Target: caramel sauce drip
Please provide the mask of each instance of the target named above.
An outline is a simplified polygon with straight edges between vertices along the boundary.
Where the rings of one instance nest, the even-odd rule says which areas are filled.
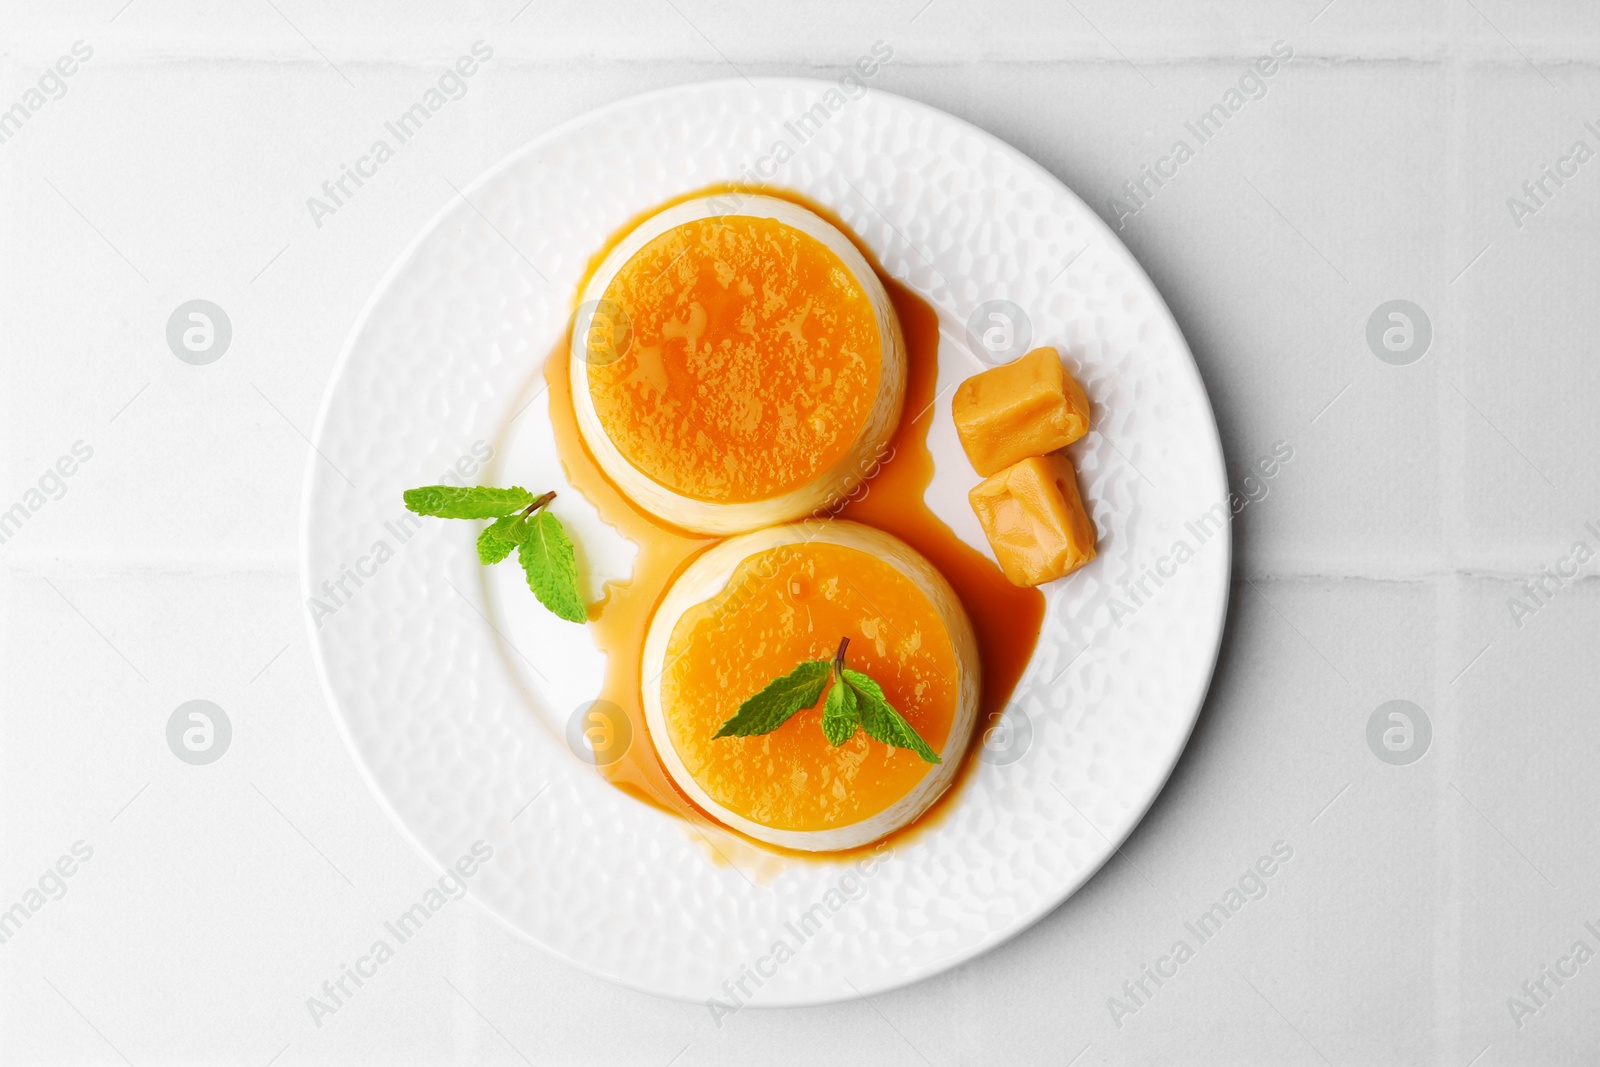
[[[935,468],[927,442],[936,392],[939,338],[937,314],[924,300],[880,271],[868,250],[857,243],[889,293],[904,332],[909,366],[903,419],[876,474],[834,516],[870,525],[898,537],[927,558],[956,590],[973,624],[982,661],[982,684],[976,729],[981,733],[1004,708],[1032,656],[1042,625],[1046,601],[1038,589],[1013,587],[993,562],[958,538],[924,501]],[[640,510],[600,470],[576,427],[569,377],[570,339],[563,339],[545,363],[545,377],[558,455],[571,484],[619,534],[639,546],[630,580],[607,583],[602,601],[589,607],[589,631],[606,658],[605,678],[597,697],[619,706],[629,717],[633,741],[626,755],[599,769],[610,783],[645,802],[684,818],[697,827],[729,831],[696,807],[674,785],[658,757],[644,717],[640,694],[643,645],[655,607],[692,558],[719,540],[677,529]],[[897,838],[926,826],[951,804],[974,765],[980,746],[975,737],[956,783],[917,822],[890,836]],[[762,195],[785,197],[818,214],[849,236],[850,232],[832,212],[793,194],[762,188]],[[632,221],[591,260],[591,271],[639,220]],[[718,186],[679,198],[740,190]],[[763,843],[748,842],[768,852],[785,852]]]

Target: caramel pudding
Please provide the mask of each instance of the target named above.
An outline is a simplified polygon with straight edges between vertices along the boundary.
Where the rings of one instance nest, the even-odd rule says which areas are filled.
[[[831,851],[862,846],[913,822],[951,785],[973,732],[981,687],[978,641],[960,600],[945,578],[911,546],[884,532],[846,520],[814,520],[756,531],[720,543],[695,559],[671,586],[651,619],[641,665],[641,694],[650,735],[672,781],[696,806],[725,824],[765,843],[806,851]],[[929,763],[909,749],[891,747],[858,730],[839,746],[831,744],[821,728],[822,698],[762,735],[717,737],[719,726],[748,698],[802,661],[830,659],[843,639],[848,639],[849,666],[873,678],[891,704],[941,758]]]
[[[644,510],[679,528],[722,536],[788,521],[837,505],[880,459],[900,420],[906,387],[906,360],[901,329],[888,293],[853,243],[838,229],[805,207],[765,195],[695,197],[645,219],[610,251],[584,287],[568,367],[576,417],[582,438],[607,476]]]

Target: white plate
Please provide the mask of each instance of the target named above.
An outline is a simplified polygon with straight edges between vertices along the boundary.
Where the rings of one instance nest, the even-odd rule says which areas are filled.
[[[324,398],[304,499],[303,571],[311,628],[322,681],[349,744],[398,822],[439,866],[451,865],[481,838],[495,854],[468,882],[476,901],[549,952],[628,986],[683,999],[780,1005],[819,1003],[892,988],[948,968],[1023,930],[1073,892],[1107,859],[1156,796],[1185,743],[1210,679],[1226,609],[1231,550],[1226,520],[1203,541],[1193,523],[1228,495],[1218,434],[1194,361],[1159,295],[1125,248],[1089,208],[1042,168],[988,134],[926,106],[875,91],[850,100],[832,83],[788,79],[693,84],[626,101],[571,122],[522,149],[444,208],[383,280],[353,332]],[[1094,402],[1095,430],[1071,449],[1101,536],[1097,561],[1049,590],[1044,634],[987,757],[935,826],[900,843],[865,875],[844,862],[720,861],[681,823],[614,790],[566,746],[569,715],[597,692],[603,661],[584,630],[539,611],[512,562],[487,571],[474,558],[475,524],[430,520],[414,533],[403,526],[402,489],[438,481],[456,463],[468,482],[563,489],[554,508],[577,539],[591,582],[628,573],[631,549],[567,486],[554,452],[540,365],[562,336],[586,260],[627,219],[671,197],[715,182],[758,177],[828,205],[869,245],[886,271],[930,301],[943,321],[930,505],[968,542],[988,551],[965,496],[977,479],[959,451],[948,411],[952,385],[982,368],[964,325],[984,301],[1006,300],[1026,310],[1034,343],[1061,347]],[[1195,552],[1179,564],[1170,555],[1180,539]]]

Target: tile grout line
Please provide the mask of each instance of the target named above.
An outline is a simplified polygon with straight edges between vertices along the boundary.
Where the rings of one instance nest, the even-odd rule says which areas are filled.
[[[1460,775],[1459,761],[1462,743],[1460,708],[1464,694],[1448,684],[1448,677],[1465,657],[1455,650],[1464,643],[1460,620],[1462,582],[1459,576],[1441,585],[1435,601],[1434,649],[1450,649],[1449,654],[1434,654],[1432,691],[1438,695],[1433,720],[1433,757],[1427,768],[1435,786]],[[1435,870],[1441,886],[1449,886],[1449,899],[1441,903],[1432,926],[1434,1002],[1448,1004],[1463,979],[1462,899],[1451,872],[1460,870],[1466,816],[1457,804],[1446,810],[1440,802],[1435,819]],[[1448,28],[1449,58],[1445,83],[1449,92],[1446,154],[1451,162],[1447,170],[1444,201],[1447,219],[1459,218],[1465,205],[1460,153],[1468,132],[1463,104],[1467,78],[1460,51],[1463,18],[1477,18],[1469,10],[1452,14]],[[1443,521],[1450,532],[1447,551],[1453,573],[1463,550],[1458,531],[1465,512],[1466,468],[1453,450],[1440,457],[1446,487]],[[1466,441],[1466,409],[1453,396],[1444,373],[1439,373],[1435,384],[1436,448]],[[1465,271],[1443,286],[1442,325],[1458,323],[1473,282],[1455,285]],[[1431,1039],[1453,1062],[1465,1061],[1459,1033],[1437,1022]],[[1438,347],[1441,340],[1436,330],[1433,344]],[[1447,222],[1446,233],[1455,227]]]

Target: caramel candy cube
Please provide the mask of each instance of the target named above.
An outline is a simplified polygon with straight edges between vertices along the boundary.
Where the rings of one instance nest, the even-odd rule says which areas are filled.
[[[1095,559],[1096,529],[1082,502],[1074,469],[1065,453],[1026,458],[986,479],[969,493],[969,501],[980,522],[1007,579],[1017,586],[1037,586],[1069,574]]]
[[[979,474],[987,477],[1025,458],[1050,453],[1079,440],[1089,430],[1090,408],[1081,386],[1066,371],[1055,348],[1041,346],[1010,363],[983,372],[961,383],[953,398],[952,411],[959,438],[972,465]]]

